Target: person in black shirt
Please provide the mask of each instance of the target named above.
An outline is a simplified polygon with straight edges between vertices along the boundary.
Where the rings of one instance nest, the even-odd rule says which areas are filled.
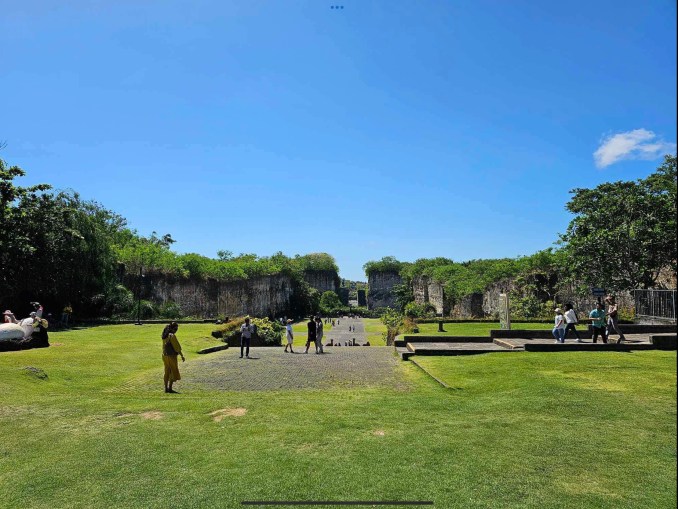
[[[308,335],[307,340],[305,347],[306,347],[305,352],[303,352],[307,354],[311,343],[315,343],[316,339],[316,326],[315,317],[311,315],[310,320],[307,324]]]

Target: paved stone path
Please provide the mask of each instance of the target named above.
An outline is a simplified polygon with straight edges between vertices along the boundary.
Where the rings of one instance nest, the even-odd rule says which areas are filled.
[[[324,333],[324,344],[328,343],[333,338],[335,343],[339,342],[343,345],[350,342],[354,339],[357,344],[363,344],[367,341],[364,326],[362,319],[356,318],[339,318],[339,324],[334,326],[331,330]],[[349,330],[349,328],[355,328],[355,331]],[[307,337],[304,334],[304,343]]]
[[[187,392],[202,390],[247,391],[261,391],[295,389],[318,389],[382,387],[407,388],[408,384],[402,374],[403,366],[391,347],[342,346],[354,338],[359,345],[365,342],[364,326],[361,319],[340,319],[339,325],[324,334],[324,345],[334,338],[334,343],[341,342],[341,346],[324,347],[325,354],[316,354],[312,344],[308,354],[304,354],[306,335],[296,334],[294,344],[295,353],[285,353],[282,347],[260,347],[250,349],[250,358],[239,359],[240,349],[234,348],[206,355],[201,359],[180,365],[182,379],[177,385],[177,389]],[[349,331],[349,326],[355,326],[355,331]]]

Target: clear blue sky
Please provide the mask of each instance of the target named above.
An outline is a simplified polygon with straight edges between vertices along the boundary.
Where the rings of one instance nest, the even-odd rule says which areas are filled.
[[[280,250],[289,255],[323,251],[334,255],[344,278],[364,280],[363,263],[389,255],[408,261],[441,255],[457,260],[523,256],[551,246],[571,219],[564,207],[572,187],[593,187],[604,181],[642,178],[656,169],[663,153],[676,151],[676,0],[623,1],[285,0],[203,1],[146,0],[74,1],[0,0],[0,139],[8,144],[0,157],[27,170],[23,185],[45,181],[60,189],[71,188],[126,217],[142,235],[172,233],[177,252],[195,252],[214,257],[219,249],[268,255]]]

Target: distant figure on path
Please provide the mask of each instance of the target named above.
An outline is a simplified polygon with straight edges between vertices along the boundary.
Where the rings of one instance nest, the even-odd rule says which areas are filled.
[[[569,330],[573,330],[578,342],[582,342],[580,335],[576,328],[576,324],[578,323],[578,318],[573,308],[572,304],[568,304],[564,305],[566,310],[564,315],[566,324],[565,331],[563,337],[563,341],[565,338]]]
[[[606,314],[602,303],[598,302],[595,309],[590,312],[589,316],[592,320],[592,335],[593,343],[597,343],[598,334],[600,335],[603,343],[607,344],[606,323]]]
[[[564,317],[560,308],[556,308],[555,311],[556,315],[555,316],[554,327],[552,333],[556,340],[556,343],[564,343],[565,329],[565,321]]]
[[[315,343],[316,339],[316,324],[314,316],[311,316],[309,322],[307,322],[307,335],[308,333],[307,341],[305,346],[306,348],[304,353],[308,353],[311,342]]]
[[[617,342],[619,344],[623,343],[626,339],[624,335],[619,328],[618,323],[618,306],[615,300],[615,296],[610,295],[605,298],[606,303],[608,304],[607,315],[607,333],[608,339],[612,331],[619,335],[619,338]]]
[[[246,358],[249,358],[249,353],[251,340],[251,336],[254,331],[254,327],[250,323],[250,319],[251,318],[247,317],[244,324],[241,325],[241,341],[240,343],[241,347],[240,358],[243,358],[243,350],[246,348],[245,354]]]
[[[166,393],[178,393],[172,389],[173,383],[181,379],[180,373],[178,367],[178,362],[177,357],[181,356],[183,362],[185,362],[185,358],[182,352],[181,346],[178,341],[175,335],[178,329],[178,322],[172,322],[163,329],[161,337],[163,342],[163,352],[162,356],[164,365],[164,387]]]
[[[293,332],[292,325],[293,321],[290,319],[287,320],[286,331],[286,337],[287,343],[284,350],[286,352],[288,352],[288,346],[290,350],[290,353],[294,353],[292,348],[293,342]]]
[[[316,350],[316,354],[324,353],[322,341],[324,333],[324,327],[320,317],[316,317],[316,338],[315,342]]]

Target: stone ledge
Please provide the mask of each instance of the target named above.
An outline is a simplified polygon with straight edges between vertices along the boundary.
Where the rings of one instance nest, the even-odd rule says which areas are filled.
[[[219,345],[202,349],[197,352],[199,354],[204,354],[211,353],[228,349],[230,347],[226,344],[222,344],[224,345]]]
[[[668,334],[666,335],[651,335],[649,339],[652,344],[658,349],[665,350],[678,350],[678,334]]]
[[[492,343],[492,338],[488,336],[455,336],[433,335],[408,335],[397,336],[396,341],[401,341],[404,343]]]

